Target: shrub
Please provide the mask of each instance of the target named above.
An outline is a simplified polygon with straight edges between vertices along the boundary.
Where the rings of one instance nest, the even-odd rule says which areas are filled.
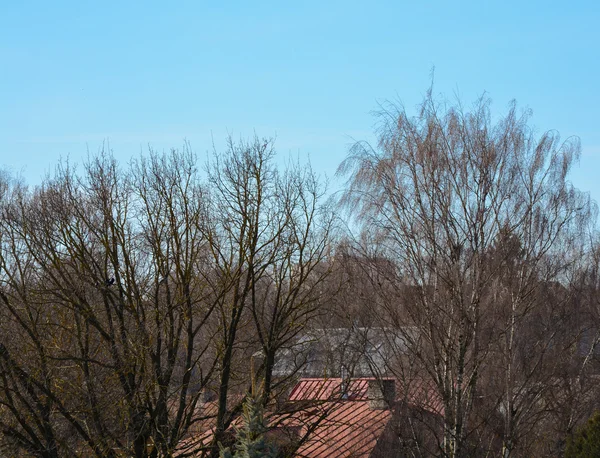
[[[588,420],[587,424],[581,428],[571,437],[568,440],[565,452],[565,458],[577,458],[600,457],[600,410]]]

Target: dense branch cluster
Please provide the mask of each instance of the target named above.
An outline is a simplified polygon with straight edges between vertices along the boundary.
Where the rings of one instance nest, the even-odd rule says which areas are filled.
[[[431,381],[443,404],[444,412],[437,450],[429,453],[451,457],[483,456],[493,450],[504,455],[538,456],[553,453],[549,434],[556,433],[561,437],[574,426],[575,416],[589,414],[578,409],[595,382],[587,378],[598,335],[584,348],[580,346],[582,334],[597,331],[597,300],[586,295],[597,286],[586,281],[586,272],[596,271],[592,238],[594,209],[587,196],[573,188],[566,177],[581,148],[577,139],[562,141],[556,132],[547,132],[537,139],[528,125],[528,114],[519,115],[514,104],[504,117],[492,123],[488,100],[480,99],[471,111],[437,102],[429,92],[417,117],[410,118],[401,106],[382,111],[378,148],[358,142],[339,170],[350,177],[342,203],[352,210],[370,236],[363,250],[375,250],[397,264],[390,281],[399,286],[382,292],[386,299],[381,315],[399,326],[415,326],[419,331],[408,338],[410,360],[396,367],[399,378],[414,378],[415,372]],[[574,408],[566,419],[555,405],[564,403],[561,408]],[[547,449],[538,447],[545,440]]]
[[[201,401],[212,393],[219,397],[216,438],[220,441],[236,410],[230,399],[245,390],[250,379],[248,358],[255,352],[264,352],[265,365],[256,369],[266,381],[265,404],[279,385],[270,380],[275,352],[298,334],[317,310],[318,286],[328,271],[321,266],[326,257],[333,220],[325,207],[316,206],[324,190],[312,171],[294,164],[281,174],[274,168],[272,142],[257,139],[249,143],[230,144],[227,152],[215,158],[203,174],[190,150],[142,157],[123,171],[108,153],[91,159],[80,176],[66,166],[33,191],[15,182],[3,181],[0,238],[0,429],[2,449],[37,456],[163,456],[172,455],[181,441],[202,417]]]

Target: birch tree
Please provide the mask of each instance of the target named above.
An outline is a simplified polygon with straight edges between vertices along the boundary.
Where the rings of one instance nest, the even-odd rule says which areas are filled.
[[[342,202],[396,264],[403,286],[398,288],[411,293],[397,296],[395,319],[401,324],[418,328],[415,338],[409,340],[409,350],[417,359],[433,385],[443,405],[443,426],[440,436],[440,455],[448,457],[462,457],[473,453],[473,437],[477,428],[472,413],[479,396],[482,374],[490,364],[502,364],[502,398],[507,406],[503,432],[505,457],[511,454],[513,431],[518,427],[519,377],[515,365],[516,339],[524,330],[525,317],[532,316],[532,295],[543,281],[560,281],[565,268],[577,253],[576,240],[590,220],[590,201],[568,183],[568,172],[581,151],[578,139],[572,137],[562,142],[556,132],[547,132],[537,137],[529,125],[529,112],[519,113],[514,103],[505,115],[493,121],[488,98],[481,98],[470,109],[437,101],[429,90],[417,115],[411,118],[402,106],[390,106],[380,113],[379,141],[375,148],[361,141],[354,146],[338,171],[349,178]],[[517,239],[523,262],[508,269],[512,278],[507,300],[492,294],[502,263],[490,262],[490,254],[499,240],[503,243]],[[498,343],[498,333],[490,332],[490,320],[497,324],[501,316],[502,360],[496,360],[492,350]]]

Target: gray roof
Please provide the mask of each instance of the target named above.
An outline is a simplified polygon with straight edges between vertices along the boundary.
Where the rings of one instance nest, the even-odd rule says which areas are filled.
[[[274,377],[285,377],[295,374],[302,377],[369,377],[375,375],[383,375],[388,373],[389,363],[398,355],[407,351],[407,337],[414,337],[416,332],[414,328],[397,329],[387,328],[372,328],[354,327],[352,328],[320,328],[309,331],[298,338],[293,346],[280,350],[277,355],[273,373]]]

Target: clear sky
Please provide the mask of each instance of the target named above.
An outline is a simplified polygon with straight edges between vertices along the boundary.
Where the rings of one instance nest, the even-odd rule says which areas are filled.
[[[125,161],[150,145],[159,150],[180,146],[186,138],[200,155],[211,149],[213,140],[219,149],[228,133],[238,136],[276,136],[279,154],[309,155],[315,168],[331,177],[354,139],[372,139],[373,111],[385,99],[402,100],[411,112],[429,85],[431,67],[435,66],[435,90],[451,97],[456,93],[467,103],[486,90],[493,101],[493,112],[504,113],[511,98],[534,111],[532,122],[539,130],[556,129],[564,136],[579,135],[583,145],[582,161],[572,177],[574,184],[600,201],[600,88],[600,2],[507,1],[487,2],[414,1],[366,2],[302,1],[298,2],[234,1],[217,2],[7,1],[0,1],[0,165],[23,174],[32,185],[63,156],[79,163],[89,150],[95,153],[107,139],[116,156]]]

